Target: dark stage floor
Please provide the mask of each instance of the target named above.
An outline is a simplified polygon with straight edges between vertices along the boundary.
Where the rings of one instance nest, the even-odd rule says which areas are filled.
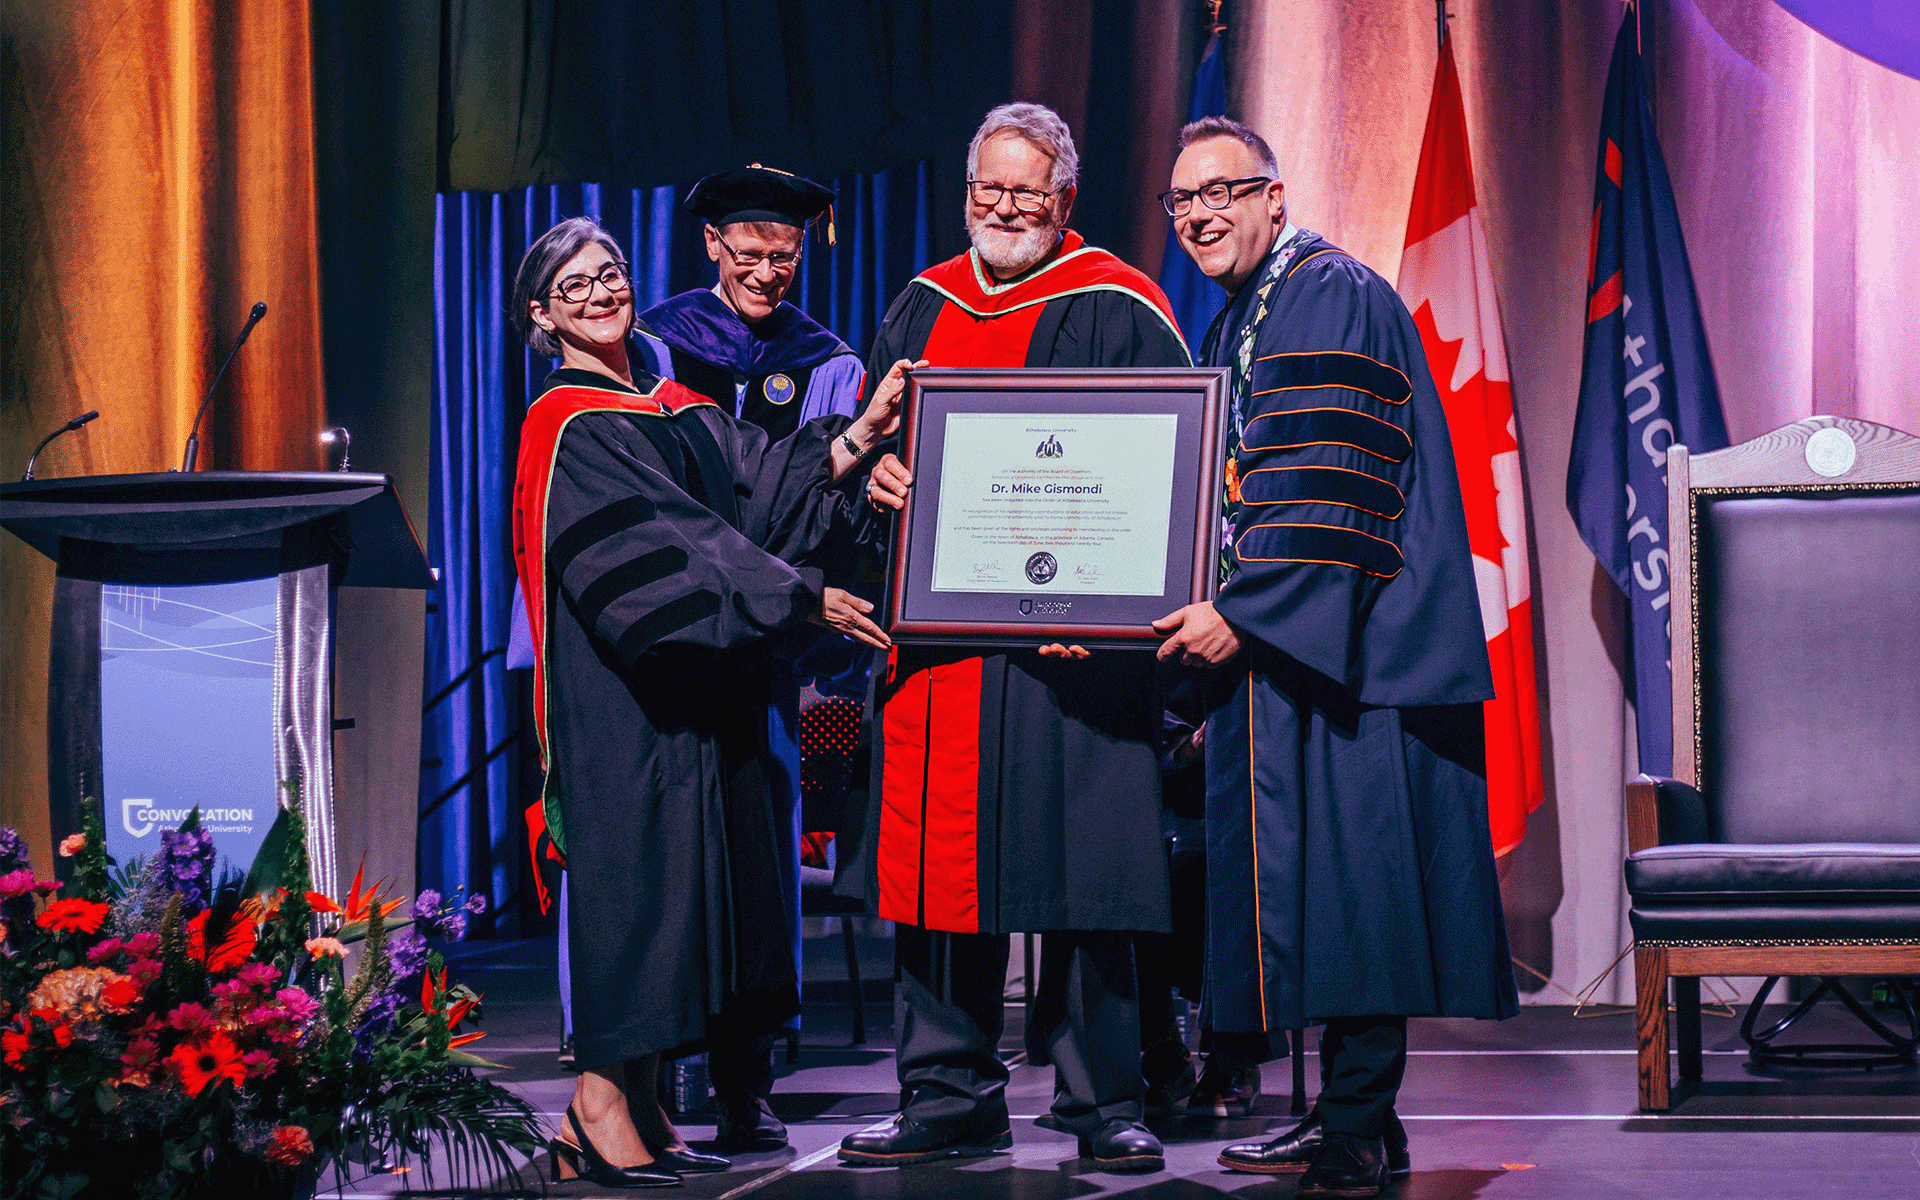
[[[1732,1018],[1707,1016],[1705,1081],[1694,1093],[1681,1092],[1670,1116],[1637,1114],[1631,1014],[1575,1018],[1569,1008],[1530,1008],[1509,1022],[1423,1021],[1413,1023],[1413,1054],[1399,1108],[1412,1134],[1413,1175],[1388,1192],[1405,1200],[1644,1198],[1920,1197],[1920,1071],[1762,1070],[1749,1065]],[[840,1167],[833,1152],[844,1134],[889,1120],[896,1104],[890,1004],[878,999],[891,966],[889,941],[862,938],[869,1043],[853,1048],[839,934],[807,942],[810,995],[800,1063],[782,1070],[774,1105],[791,1130],[793,1147],[780,1153],[736,1157],[734,1169],[661,1194],[709,1200],[798,1200],[830,1197],[1055,1200],[1126,1193],[1143,1200],[1192,1200],[1220,1194],[1275,1200],[1294,1195],[1294,1181],[1225,1173],[1214,1161],[1220,1146],[1287,1125],[1288,1064],[1268,1063],[1259,1115],[1243,1121],[1155,1121],[1168,1150],[1166,1171],[1140,1177],[1092,1172],[1075,1156],[1073,1138],[1034,1126],[1048,1108],[1052,1070],[1016,1065],[1010,1086],[1015,1142],[1012,1152],[963,1163],[894,1169]],[[563,1112],[573,1084],[554,1059],[558,1022],[552,941],[463,945],[454,971],[484,992],[487,1036],[472,1049],[511,1068],[500,1076],[551,1119]],[[360,1179],[322,1196],[387,1196],[404,1188],[403,1178]],[[1818,1011],[1809,1022],[1824,1040],[1855,1040],[1839,1012]],[[712,1133],[711,1119],[694,1115],[680,1121],[696,1148]],[[615,1194],[575,1181],[549,1190],[565,1199]],[[1009,1006],[1006,1054],[1019,1051],[1022,1009]]]

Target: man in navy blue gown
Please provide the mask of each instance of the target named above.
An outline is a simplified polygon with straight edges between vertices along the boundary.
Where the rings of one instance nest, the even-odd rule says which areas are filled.
[[[1215,116],[1188,125],[1164,202],[1184,249],[1230,296],[1202,346],[1201,361],[1231,370],[1217,598],[1163,617],[1161,658],[1208,672],[1210,712],[1206,722],[1208,940],[1205,1019],[1216,1039],[1262,1044],[1270,1032],[1321,1023],[1322,1091],[1309,1118],[1274,1140],[1227,1147],[1219,1161],[1232,1170],[1302,1173],[1299,1196],[1376,1196],[1410,1161],[1394,1103],[1405,1067],[1408,1016],[1505,1018],[1518,1010],[1488,829],[1481,702],[1493,694],[1446,418],[1410,316],[1389,283],[1321,238],[1290,223],[1271,148],[1245,125]]]

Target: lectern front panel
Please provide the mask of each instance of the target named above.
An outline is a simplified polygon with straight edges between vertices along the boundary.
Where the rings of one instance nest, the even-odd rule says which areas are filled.
[[[100,606],[100,687],[103,810],[109,853],[122,863],[158,851],[163,831],[176,828],[198,806],[201,828],[211,835],[222,867],[245,874],[277,813],[274,707],[278,576],[236,582],[177,586],[102,584]]]

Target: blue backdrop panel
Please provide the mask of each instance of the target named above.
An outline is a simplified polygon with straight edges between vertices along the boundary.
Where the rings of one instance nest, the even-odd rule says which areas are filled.
[[[436,198],[435,309],[429,560],[442,574],[428,605],[419,833],[420,885],[448,892],[460,886],[490,895],[495,931],[517,935],[530,894],[522,811],[538,788],[538,763],[530,726],[527,674],[505,666],[513,589],[510,522],[512,480],[522,416],[553,363],[532,353],[515,337],[507,309],[514,269],[530,242],[562,218],[585,214],[595,218],[624,246],[632,265],[637,305],[643,309],[681,291],[715,283],[697,221],[681,209],[685,187],[635,189],[570,184],[534,186],[508,193],[443,193]],[[864,354],[889,302],[929,262],[932,205],[962,206],[963,195],[932,197],[925,162],[885,171],[834,178],[836,243],[810,232],[790,299]]]
[[[224,866],[245,872],[277,813],[273,727],[278,577],[222,584],[187,586],[103,585],[101,592],[101,647],[102,793],[108,852],[122,863],[158,850],[161,830],[177,828],[196,805]]]

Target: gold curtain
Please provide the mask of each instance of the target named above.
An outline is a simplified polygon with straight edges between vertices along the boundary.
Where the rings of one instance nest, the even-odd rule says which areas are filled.
[[[56,441],[39,460],[39,477],[162,471],[177,465],[200,398],[256,299],[269,307],[201,426],[201,468],[316,469],[323,412],[309,9],[295,0],[90,0],[85,5],[4,0],[4,159],[0,166],[5,299],[0,304],[0,471],[17,472],[35,441],[73,415],[98,408],[99,420]],[[22,829],[43,872],[48,868],[45,686],[53,565],[8,535],[0,549],[0,820]]]

